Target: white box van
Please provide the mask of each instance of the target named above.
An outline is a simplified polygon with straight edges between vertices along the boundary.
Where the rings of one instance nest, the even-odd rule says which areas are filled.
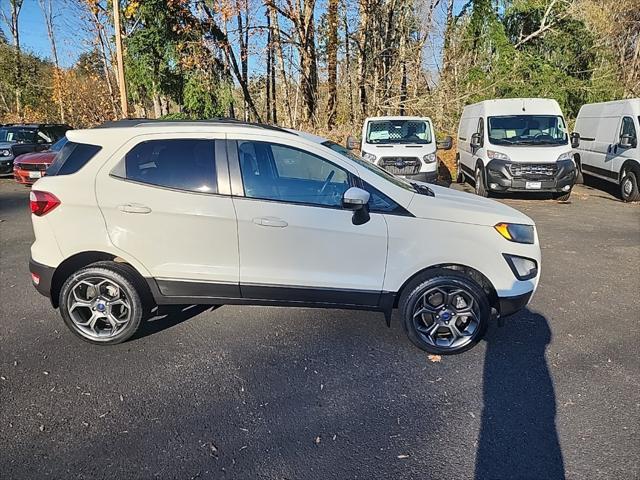
[[[572,140],[574,147],[575,160],[582,174],[591,175],[620,185],[622,199],[626,201],[635,201],[640,200],[638,184],[640,177],[640,149],[638,145],[638,137],[640,130],[640,98],[583,105],[579,111]]]
[[[467,177],[475,182],[476,194],[487,197],[490,192],[521,191],[553,192],[555,199],[567,200],[577,176],[565,120],[558,104],[554,99],[531,98],[514,98],[485,101],[465,107],[460,121],[458,133],[457,178],[460,183]]]
[[[432,120],[428,117],[390,116],[366,118],[362,130],[361,152],[363,158],[381,167],[391,173],[412,180],[427,182],[433,182],[437,179],[438,163],[436,152],[437,148]],[[451,138],[449,137],[440,144],[440,149],[451,149]]]

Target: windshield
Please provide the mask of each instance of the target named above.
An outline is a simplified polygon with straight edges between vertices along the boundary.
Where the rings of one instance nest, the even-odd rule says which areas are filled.
[[[56,152],[60,151],[67,142],[68,141],[66,137],[62,137],[55,143],[51,146],[49,150],[55,152]]]
[[[509,116],[497,116],[488,118],[488,130],[489,140],[492,144],[503,145],[559,145],[568,143],[568,136],[564,120],[561,116],[543,115],[511,115]]]
[[[410,183],[389,173],[376,165],[363,159],[352,151],[341,145],[331,141],[327,141],[321,144],[340,154],[356,162],[360,166],[365,168],[395,185],[415,193],[416,191]]]
[[[430,123],[426,120],[374,120],[368,122],[366,138],[366,142],[370,144],[428,144],[432,142]]]
[[[4,127],[0,129],[0,142],[30,143],[35,143],[36,139],[36,135],[37,131],[33,128],[17,127]]]

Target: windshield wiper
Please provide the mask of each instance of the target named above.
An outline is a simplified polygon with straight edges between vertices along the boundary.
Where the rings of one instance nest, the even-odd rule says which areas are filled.
[[[416,193],[428,196],[435,197],[435,193],[432,189],[425,185],[413,182],[409,182],[413,187],[415,189]]]

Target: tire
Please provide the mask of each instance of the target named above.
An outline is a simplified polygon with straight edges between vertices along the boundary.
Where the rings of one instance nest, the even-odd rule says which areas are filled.
[[[575,184],[584,184],[584,177],[582,172],[581,165],[579,161],[574,159],[574,161],[576,165],[576,179],[574,183]]]
[[[465,176],[462,170],[460,164],[460,160],[458,156],[456,163],[456,175],[455,179],[456,183],[460,184],[465,183]]]
[[[622,177],[620,181],[620,192],[622,200],[626,202],[634,202],[640,200],[640,193],[638,185],[639,172],[635,169],[629,169],[624,172]]]
[[[60,312],[65,323],[72,333],[87,342],[99,345],[112,345],[121,343],[132,337],[140,327],[145,316],[145,309],[143,300],[146,296],[146,292],[139,279],[129,267],[112,262],[98,262],[78,270],[65,281],[61,289],[59,299]]]
[[[475,176],[475,193],[480,196],[485,198],[489,196],[489,193],[487,189],[485,184],[484,173],[484,169],[481,167],[476,167]]]
[[[572,190],[569,190],[569,192],[557,192],[552,194],[554,200],[561,201],[568,201],[570,198]]]
[[[444,355],[461,353],[473,347],[485,334],[491,315],[491,311],[487,295],[479,285],[465,274],[447,269],[436,269],[419,275],[405,287],[399,301],[399,306],[407,336],[414,345],[429,353]],[[438,294],[443,301],[439,303]],[[455,306],[448,304],[455,302]]]

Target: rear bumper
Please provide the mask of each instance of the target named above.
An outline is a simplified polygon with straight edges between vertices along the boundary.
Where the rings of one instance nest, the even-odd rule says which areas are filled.
[[[574,162],[570,160],[566,160],[556,163],[557,169],[555,175],[551,176],[521,177],[514,177],[511,173],[509,166],[512,162],[500,160],[492,160],[487,164],[486,171],[486,185],[489,190],[498,192],[503,191],[552,192],[566,192],[570,190],[575,182],[576,178],[576,170]],[[527,182],[540,182],[540,188],[532,189],[527,187]]]
[[[524,294],[519,295],[515,296],[505,297],[499,297],[499,303],[500,317],[505,317],[513,314],[524,308],[529,302],[533,294],[533,290]]]
[[[52,280],[55,270],[55,268],[37,262],[30,258],[29,263],[29,268],[32,278],[32,283],[38,292],[49,298],[51,297],[51,290]],[[38,279],[36,283],[36,278]]]

